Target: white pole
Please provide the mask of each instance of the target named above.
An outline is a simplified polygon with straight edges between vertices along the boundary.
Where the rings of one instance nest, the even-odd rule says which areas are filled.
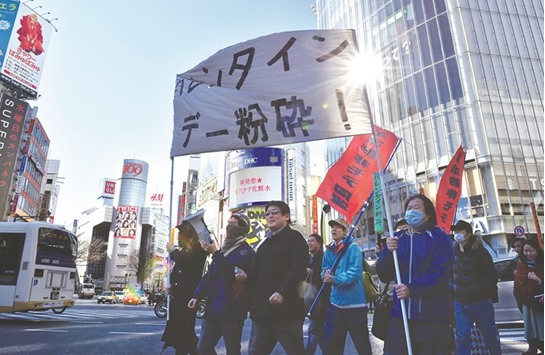
[[[391,235],[393,232],[393,225],[391,217],[391,213],[389,200],[386,194],[386,188],[384,180],[384,174],[378,149],[378,143],[376,137],[371,109],[366,89],[364,89],[364,95],[368,109],[371,126],[373,140],[375,148],[377,162],[383,198],[387,217],[388,227]],[[408,354],[412,355],[412,349],[409,329],[407,313],[405,300],[401,299],[400,301],[407,346]],[[397,282],[400,283],[401,279],[397,254],[397,250],[394,250],[393,255],[396,278]]]
[[[173,202],[173,196],[174,174],[174,157],[171,157],[171,173],[170,182],[169,215],[169,244],[170,242],[170,237],[172,233],[172,228],[173,228],[172,224]],[[170,288],[170,272],[171,274],[170,266],[171,268],[170,251],[167,256],[167,284],[166,286]],[[166,296],[167,310],[167,322],[170,318],[170,296],[168,291]]]

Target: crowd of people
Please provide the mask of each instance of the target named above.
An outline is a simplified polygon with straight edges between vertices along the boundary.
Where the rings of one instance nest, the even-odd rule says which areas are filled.
[[[484,246],[481,235],[473,230],[470,224],[461,220],[451,227],[450,234],[438,227],[433,201],[421,194],[409,196],[404,205],[404,217],[395,224],[394,233],[376,247],[377,261],[372,267],[366,264],[364,255],[352,237],[350,224],[340,217],[329,221],[331,242],[324,246],[323,236],[312,234],[307,238],[291,227],[289,206],[282,201],[271,201],[264,207],[268,231],[255,251],[246,242],[246,236],[250,229],[250,220],[242,212],[231,215],[226,228],[226,237],[221,246],[201,241],[194,231],[180,225],[178,247],[167,245],[171,258],[175,263],[170,278],[170,316],[163,334],[164,348],[173,346],[178,354],[216,354],[215,347],[223,336],[227,354],[240,354],[242,333],[245,320],[249,316],[252,322],[248,354],[270,354],[279,342],[286,354],[314,354],[319,346],[323,354],[343,354],[346,337],[348,333],[358,354],[372,354],[367,321],[372,298],[364,290],[363,271],[378,275],[383,287],[388,287],[393,299],[391,318],[384,343],[384,354],[407,354],[409,344],[413,354],[457,354],[472,354],[472,328],[478,328],[491,355],[502,354],[495,320],[493,303],[498,301],[497,275],[492,258]],[[523,316],[529,348],[525,354],[537,354],[538,349],[543,352],[543,250],[535,239],[517,238],[510,245],[518,254],[511,267],[515,278],[513,294]],[[306,282],[319,289],[318,297],[309,311],[303,299],[302,288]],[[207,304],[199,338],[195,332],[195,308],[203,298]],[[306,344],[304,342],[303,325],[306,315],[309,319]],[[202,273],[207,255],[211,259],[206,271]]]

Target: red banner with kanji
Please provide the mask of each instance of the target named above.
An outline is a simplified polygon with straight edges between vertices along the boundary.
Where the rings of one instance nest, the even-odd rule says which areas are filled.
[[[460,198],[462,185],[462,179],[464,170],[465,156],[466,154],[461,145],[454,155],[441,178],[438,191],[436,197],[436,205],[437,225],[448,233],[453,222],[458,202]]]
[[[373,192],[374,184],[373,174],[379,171],[376,157],[377,151],[374,143],[372,134],[354,136],[346,150],[340,158],[329,170],[315,194],[321,198],[346,217],[347,221],[351,222],[352,218],[358,211]],[[385,170],[399,142],[399,138],[393,133],[378,126],[374,126],[381,163]]]

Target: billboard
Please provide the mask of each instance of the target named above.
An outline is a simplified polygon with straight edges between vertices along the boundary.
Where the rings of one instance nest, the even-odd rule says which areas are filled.
[[[283,192],[283,175],[282,166],[284,158],[282,149],[276,148],[255,148],[245,150],[232,152],[228,157],[229,179],[229,188],[228,193],[229,209],[233,209],[251,206],[257,204],[264,204],[271,200],[282,200]]]
[[[17,87],[32,97],[37,97],[38,88],[45,62],[46,52],[53,28],[46,20],[37,14],[27,6],[20,6],[11,31],[8,44],[3,53],[2,65],[0,71],[0,78],[5,81]]]
[[[8,201],[13,177],[22,134],[24,130],[25,119],[28,107],[26,102],[13,98],[3,93],[0,99],[0,193],[0,201]],[[5,215],[4,205],[0,203],[1,212],[1,216]]]
[[[114,231],[114,238],[125,238],[136,239],[136,231],[138,223],[138,217],[139,207],[135,206],[118,206],[117,209],[116,223]]]
[[[10,0],[5,0],[0,5],[0,67],[2,66],[4,61],[7,50],[8,45],[12,34],[16,19],[18,10],[20,5],[20,1]]]

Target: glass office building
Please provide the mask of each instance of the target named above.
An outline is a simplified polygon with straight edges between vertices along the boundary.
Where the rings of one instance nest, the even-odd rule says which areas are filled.
[[[475,229],[480,231],[500,256],[508,252],[508,243],[514,236],[514,226],[523,226],[527,235],[535,235],[539,227],[543,228],[543,142],[544,126],[543,89],[544,83],[543,60],[544,42],[543,31],[544,15],[543,0],[516,1],[512,0],[317,0],[315,8],[319,28],[355,28],[358,38],[359,46],[369,72],[365,77],[375,124],[394,132],[403,140],[386,174],[389,198],[394,220],[402,216],[403,200],[411,194],[421,192],[434,199],[443,171],[460,144],[466,149],[464,181],[456,218],[471,221]],[[328,156],[331,165],[341,153],[346,140],[331,141]],[[531,203],[535,204],[537,214],[532,214]]]

